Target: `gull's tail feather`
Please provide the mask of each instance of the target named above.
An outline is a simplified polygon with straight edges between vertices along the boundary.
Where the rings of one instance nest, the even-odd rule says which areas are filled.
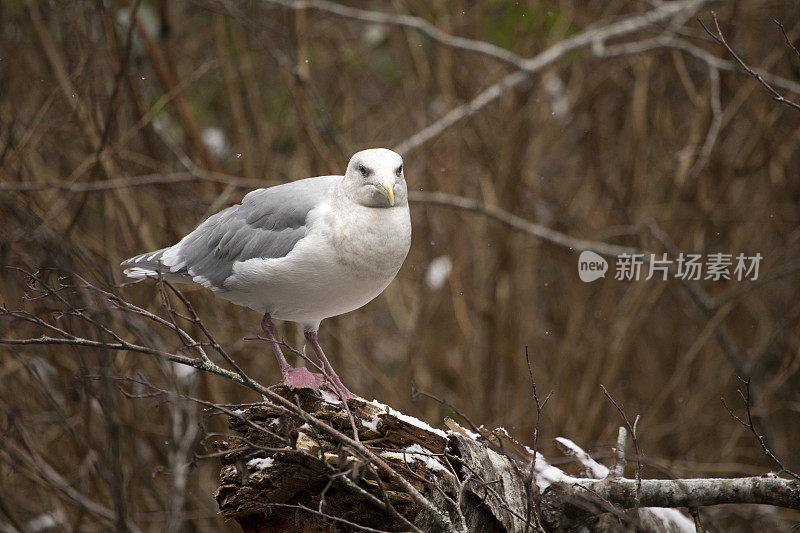
[[[192,278],[185,268],[179,270],[175,270],[163,264],[162,260],[164,253],[170,249],[170,247],[138,255],[125,260],[120,265],[129,267],[124,270],[125,275],[132,278],[144,278],[148,277],[157,278],[160,264],[161,266],[162,277],[167,280],[173,282],[191,282]]]

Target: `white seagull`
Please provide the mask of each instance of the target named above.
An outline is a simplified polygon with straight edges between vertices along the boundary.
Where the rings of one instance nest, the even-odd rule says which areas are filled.
[[[402,157],[391,150],[379,148],[361,151],[353,155],[343,176],[336,175],[315,177],[252,191],[243,198],[241,205],[231,206],[208,218],[175,245],[124,260],[125,275],[134,278],[157,277],[160,263],[164,279],[173,282],[195,283],[234,303],[264,313],[261,326],[271,344],[280,366],[283,382],[293,388],[312,388],[318,392],[328,377],[333,389],[344,398],[357,397],[342,384],[318,343],[317,331],[323,319],[352,311],[366,304],[380,294],[397,274],[410,248],[411,227]],[[272,318],[296,322],[303,326],[306,339],[321,362],[325,375],[290,366],[283,354],[276,338]]]

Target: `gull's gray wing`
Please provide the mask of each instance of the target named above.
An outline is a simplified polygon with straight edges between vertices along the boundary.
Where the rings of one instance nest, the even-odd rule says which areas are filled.
[[[156,274],[159,261],[164,265],[163,270],[172,279],[185,277],[213,289],[224,289],[224,282],[231,274],[235,263],[254,258],[278,258],[286,256],[300,239],[308,234],[307,219],[308,213],[326,199],[330,189],[339,176],[322,176],[297,181],[251,192],[245,196],[240,205],[230,207],[210,217],[174,246],[128,259],[121,264],[131,267],[124,272],[129,276],[140,277]]]

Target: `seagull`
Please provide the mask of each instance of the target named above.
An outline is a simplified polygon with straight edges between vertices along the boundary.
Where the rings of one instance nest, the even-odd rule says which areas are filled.
[[[263,314],[261,327],[271,345],[280,367],[283,382],[293,388],[310,388],[321,394],[321,386],[345,399],[358,397],[346,388],[330,364],[318,342],[318,329],[322,320],[358,309],[378,296],[396,276],[409,250],[411,237],[411,228],[407,189],[401,155],[384,148],[357,151],[350,159],[345,174],[313,177],[252,191],[245,196],[240,204],[229,207],[211,216],[173,246],[135,256],[122,262],[125,275],[132,278],[154,278],[161,274],[166,281],[201,285],[220,297]],[[292,367],[287,361],[276,338],[273,318],[298,323],[303,327],[305,338],[322,365],[323,374],[314,373],[303,367]]]

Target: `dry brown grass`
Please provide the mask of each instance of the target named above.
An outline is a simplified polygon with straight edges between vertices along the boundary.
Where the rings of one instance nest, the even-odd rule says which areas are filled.
[[[251,2],[141,3],[139,17],[154,33],[134,31],[126,60],[128,3],[40,2],[5,2],[0,9],[0,180],[3,186],[41,183],[76,184],[185,171],[181,157],[222,178],[84,192],[64,190],[0,191],[0,264],[78,273],[108,285],[121,282],[121,259],[175,242],[205,216],[240,199],[249,188],[225,180],[231,175],[266,185],[341,170],[352,152],[369,146],[394,146],[510,71],[507,64],[437,45],[413,30],[372,26],[312,11],[300,13]],[[743,354],[759,400],[755,407],[773,450],[789,467],[800,468],[800,291],[797,268],[738,294],[708,316],[677,281],[578,281],[575,253],[516,232],[474,213],[415,203],[412,207],[414,238],[406,265],[384,295],[361,310],[323,322],[321,338],[334,365],[351,389],[436,424],[451,412],[430,400],[411,400],[411,383],[451,402],[480,424],[505,427],[530,444],[535,420],[523,347],[529,346],[540,391],[553,391],[542,421],[543,452],[552,455],[551,437],[564,435],[599,452],[608,452],[621,418],[599,389],[601,382],[629,414],[640,414],[639,441],[649,462],[644,475],[733,475],[765,472],[772,468],[749,433],[728,418],[719,397],[735,401],[738,371],[714,329],[722,324]],[[699,153],[715,123],[712,80],[707,64],[680,50],[661,50],[600,60],[585,50],[572,53],[519,88],[406,155],[406,175],[412,190],[441,191],[477,199],[571,235],[658,251],[762,253],[762,277],[797,263],[800,252],[800,113],[775,103],[757,82],[735,71],[719,71],[719,132],[705,158]],[[160,381],[171,369],[146,358],[73,348],[1,348],[0,430],[14,436],[14,419],[22,420],[36,449],[72,484],[110,508],[123,499],[132,518],[144,530],[163,529],[170,492],[171,423],[180,409],[125,398],[90,375],[145,375]],[[589,25],[648,9],[647,2],[591,1],[449,3],[406,0],[368,7],[418,15],[451,34],[492,41],[527,57]],[[800,80],[800,59],[787,47],[772,19],[782,20],[792,38],[800,36],[796,5],[778,0],[726,2],[718,11],[728,41],[752,64],[787,79]],[[258,332],[258,316],[198,290],[186,291],[201,315],[241,365],[266,384],[278,380],[278,369],[266,344],[241,340]],[[40,513],[63,508],[70,524],[81,530],[104,529],[0,451],[0,504],[2,520],[22,524]],[[215,460],[201,461],[189,478],[185,530],[216,530]],[[702,515],[720,527],[784,527],[799,516],[723,508]],[[220,402],[256,401],[254,394],[205,374],[197,385],[197,395]],[[0,272],[0,299],[11,307],[23,306],[24,277],[5,269]],[[452,258],[452,273],[444,287],[433,291],[423,283],[429,263],[441,254]],[[731,58],[690,18],[683,26],[691,42],[726,62]],[[198,138],[209,127],[221,128],[230,144],[226,155],[214,156]],[[157,310],[160,297],[151,282],[123,289],[134,302]],[[176,348],[176,339],[122,323],[141,341]],[[745,286],[733,281],[698,283],[714,298]],[[1,321],[2,337],[28,334],[11,321]],[[302,335],[289,324],[282,329],[288,341],[299,345]],[[668,245],[654,235],[653,227],[669,237]],[[206,429],[225,430],[214,418]],[[553,110],[563,96],[564,114]]]

